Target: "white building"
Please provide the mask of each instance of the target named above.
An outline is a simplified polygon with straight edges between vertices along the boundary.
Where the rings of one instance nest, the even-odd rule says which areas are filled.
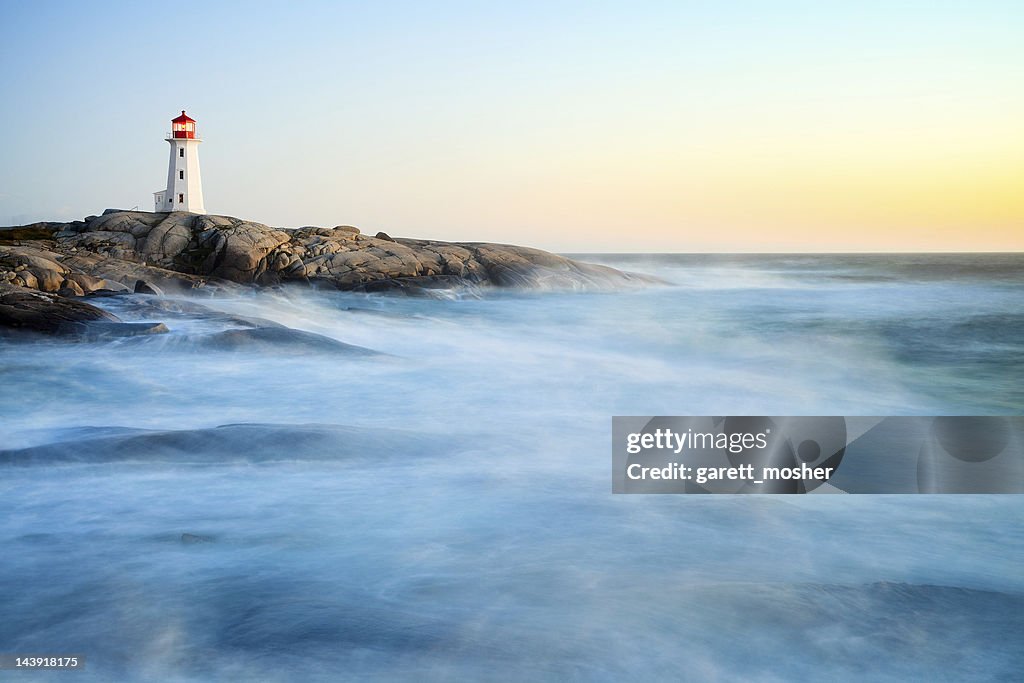
[[[170,146],[170,155],[166,189],[154,193],[155,212],[181,211],[202,214],[206,213],[203,197],[198,151],[201,140],[196,131],[195,121],[182,111],[181,115],[172,120],[172,129],[166,138]]]

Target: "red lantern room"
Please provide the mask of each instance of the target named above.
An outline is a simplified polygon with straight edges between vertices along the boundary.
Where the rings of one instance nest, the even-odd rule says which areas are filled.
[[[187,116],[183,109],[181,115],[172,120],[172,134],[173,138],[179,138],[192,139],[196,138],[195,129],[195,120]]]

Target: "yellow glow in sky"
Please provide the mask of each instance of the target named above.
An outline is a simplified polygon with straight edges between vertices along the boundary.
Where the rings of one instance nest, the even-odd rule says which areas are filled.
[[[11,2],[1,10],[0,75],[8,106],[0,108],[0,125],[11,132],[0,167],[0,223],[74,219],[112,207],[151,206],[151,193],[164,185],[167,119],[184,108],[198,120],[206,206],[211,211],[283,226],[350,224],[399,236],[521,243],[562,251],[975,251],[1024,249],[1024,3],[992,0],[965,3],[738,2],[483,3],[310,3],[243,13],[226,4],[185,2],[180,11],[203,16],[188,27],[191,53],[186,76],[165,77],[167,58],[137,26],[150,26],[152,13],[129,5],[95,7],[66,3],[58,13]],[[119,50],[81,50],[80,37],[118,27]],[[49,45],[45,59],[29,59],[43,43]]]

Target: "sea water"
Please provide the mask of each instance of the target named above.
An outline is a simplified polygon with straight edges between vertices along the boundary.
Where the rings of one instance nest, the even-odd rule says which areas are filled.
[[[1024,413],[1024,261],[1021,255],[710,256],[704,255],[599,255],[583,259],[660,277],[666,285],[542,291],[451,290],[420,297],[365,295],[293,287],[193,300],[206,307],[154,312],[117,297],[93,300],[127,320],[163,320],[170,334],[100,342],[0,341],[0,549],[0,653],[86,655],[76,681],[314,680],[749,680],[1015,680],[1024,666],[1024,500],[1019,496],[616,496],[611,494],[611,415],[1018,415]],[[202,340],[256,317],[380,352],[369,357],[292,346],[217,349]],[[24,680],[67,680],[71,673],[35,672]]]

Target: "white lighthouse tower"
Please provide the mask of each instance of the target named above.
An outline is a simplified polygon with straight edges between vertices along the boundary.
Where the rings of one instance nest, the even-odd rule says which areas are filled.
[[[155,212],[181,211],[202,214],[206,213],[203,197],[198,151],[201,140],[196,131],[196,122],[182,110],[181,115],[171,120],[173,128],[166,139],[170,146],[170,155],[166,189],[154,193]]]

